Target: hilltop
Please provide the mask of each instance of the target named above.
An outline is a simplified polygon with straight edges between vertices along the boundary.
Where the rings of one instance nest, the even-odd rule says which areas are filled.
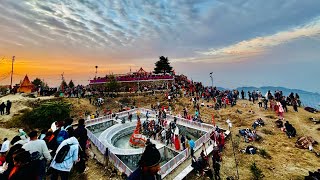
[[[296,140],[301,136],[312,136],[316,141],[320,142],[320,124],[316,125],[309,120],[310,117],[320,119],[320,114],[314,114],[306,111],[302,108],[298,108],[299,112],[294,112],[291,106],[288,107],[289,112],[284,115],[285,120],[289,121],[297,130],[297,137],[289,139],[286,134],[276,127],[274,122],[278,119],[274,111],[260,109],[257,103],[255,104],[247,100],[239,100],[234,107],[227,106],[226,109],[215,110],[206,106],[213,104],[204,102],[205,106],[200,108],[201,117],[207,123],[211,123],[212,114],[214,115],[216,123],[219,127],[227,128],[226,120],[230,119],[234,125],[231,129],[236,149],[236,157],[239,164],[239,173],[241,179],[249,179],[253,176],[250,171],[250,166],[254,161],[262,171],[266,179],[302,179],[310,171],[314,171],[320,167],[320,158],[315,156],[315,154],[305,149],[299,149],[295,147]],[[105,107],[115,112],[120,109],[119,102],[125,102],[129,106],[134,103],[139,107],[151,108],[151,104],[156,105],[158,101],[162,105],[169,105],[164,94],[158,94],[153,96],[146,95],[127,97],[105,98]],[[228,176],[235,175],[235,163],[230,139],[228,139],[223,154],[223,160],[221,168],[221,176],[224,180]],[[84,110],[93,113],[98,109],[89,103],[89,99],[65,98],[62,100],[72,104],[72,115],[76,120],[79,117],[84,117]],[[266,124],[264,127],[258,127],[257,132],[262,138],[259,142],[245,143],[243,137],[237,136],[240,129],[251,128],[252,123],[258,118],[262,118]],[[16,116],[26,108],[32,108],[29,103],[34,101],[61,100],[60,98],[56,99],[41,99],[24,97],[15,99],[13,102],[12,114]],[[102,167],[94,161],[90,160],[88,165],[89,169],[84,175],[88,179],[96,179],[105,178],[110,176],[110,172],[102,172]],[[183,107],[187,107],[192,115],[195,111],[189,97],[182,97],[174,100],[172,107],[172,114],[182,114]],[[0,116],[1,129],[0,139],[6,137],[11,138],[15,135],[19,127],[8,129],[6,125],[10,121],[12,117]],[[264,149],[271,157],[271,159],[267,159],[257,154],[255,155],[242,154],[237,151],[244,148],[249,145],[252,145],[260,149]],[[2,97],[0,101],[3,101],[8,98],[12,99],[19,95]],[[320,148],[318,144],[314,149],[319,152]],[[189,177],[196,177],[193,173]],[[76,174],[74,177],[80,178]]]

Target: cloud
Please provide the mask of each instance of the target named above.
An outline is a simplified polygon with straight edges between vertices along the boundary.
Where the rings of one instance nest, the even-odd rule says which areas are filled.
[[[214,48],[207,50],[209,51],[197,52],[201,55],[212,56],[248,56],[257,55],[265,52],[274,47],[288,42],[293,41],[299,38],[305,38],[320,37],[320,17],[319,17],[301,26],[289,29],[285,31],[281,31],[271,35],[257,37],[239,42],[225,47],[219,48]]]
[[[271,0],[267,2],[252,0],[232,0],[228,1],[214,0],[177,0],[173,1],[161,0],[157,1],[149,0],[122,1],[102,0],[83,0],[71,1],[67,0],[27,1],[22,2],[5,0],[0,2],[0,27],[7,27],[0,29],[0,38],[6,41],[14,41],[24,45],[26,49],[31,46],[34,50],[45,51],[44,47],[52,52],[61,53],[61,49],[68,49],[69,54],[77,54],[81,56],[87,53],[94,53],[100,56],[131,59],[151,59],[163,55],[178,59],[185,57],[195,57],[200,55],[196,52],[208,53],[229,54],[240,54],[244,56],[249,53],[254,54],[261,53],[261,49],[257,48],[249,51],[245,44],[255,45],[264,40],[256,37],[269,37],[264,34],[275,35],[281,30],[304,23],[320,13],[320,0],[310,0],[306,2],[299,1]],[[224,58],[219,57],[220,62]],[[263,46],[262,51],[267,47]],[[11,48],[14,49],[14,43]]]

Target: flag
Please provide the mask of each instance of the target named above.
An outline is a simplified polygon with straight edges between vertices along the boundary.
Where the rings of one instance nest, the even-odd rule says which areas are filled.
[[[214,114],[212,114],[212,123],[215,127],[215,123]]]

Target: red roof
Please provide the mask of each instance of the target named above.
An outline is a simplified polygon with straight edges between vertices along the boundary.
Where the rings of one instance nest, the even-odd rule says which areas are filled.
[[[138,71],[137,73],[139,74],[143,74],[148,73],[141,67]]]
[[[30,81],[27,75],[26,75],[24,79],[20,85],[20,87],[29,86],[33,86],[33,85]]]

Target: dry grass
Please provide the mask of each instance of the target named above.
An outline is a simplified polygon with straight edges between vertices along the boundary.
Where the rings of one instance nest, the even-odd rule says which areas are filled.
[[[252,179],[252,174],[250,171],[250,166],[255,162],[257,166],[261,169],[265,179],[303,179],[304,175],[308,175],[308,171],[314,171],[320,167],[320,158],[316,157],[314,153],[312,153],[307,150],[299,149],[294,146],[298,136],[309,135],[313,137],[316,141],[320,142],[320,137],[319,133],[320,125],[315,125],[307,119],[310,117],[320,118],[320,114],[312,114],[300,108],[298,113],[292,111],[292,107],[289,107],[289,112],[285,114],[285,120],[287,120],[297,129],[297,137],[289,139],[288,137],[275,126],[274,121],[278,119],[277,115],[272,111],[268,110],[266,111],[258,107],[258,104],[252,104],[245,100],[240,100],[236,106],[218,110],[214,110],[211,108],[201,107],[201,115],[205,122],[210,123],[212,114],[214,114],[216,123],[221,127],[225,128],[227,127],[225,121],[229,118],[233,123],[232,134],[238,134],[239,129],[250,128],[255,119],[260,117],[264,120],[266,125],[263,127],[258,127],[257,132],[262,138],[260,142],[245,143],[242,137],[241,138],[233,136],[234,143],[238,148],[236,146],[236,158],[239,165],[239,171],[240,179]],[[226,148],[223,154],[223,161],[220,172],[223,179],[229,176],[235,176],[236,172],[234,158],[230,138],[226,144]],[[252,145],[267,152],[272,158],[266,158],[257,154],[255,155],[240,154],[238,149],[243,148],[249,145]],[[183,108],[183,104],[188,107],[190,113],[194,113],[194,109],[190,105],[189,98],[181,98],[174,109],[176,109],[175,113],[181,113]],[[314,147],[316,151],[320,151],[319,145]],[[241,113],[236,113],[237,109],[243,112]],[[248,111],[253,111],[253,113]]]

